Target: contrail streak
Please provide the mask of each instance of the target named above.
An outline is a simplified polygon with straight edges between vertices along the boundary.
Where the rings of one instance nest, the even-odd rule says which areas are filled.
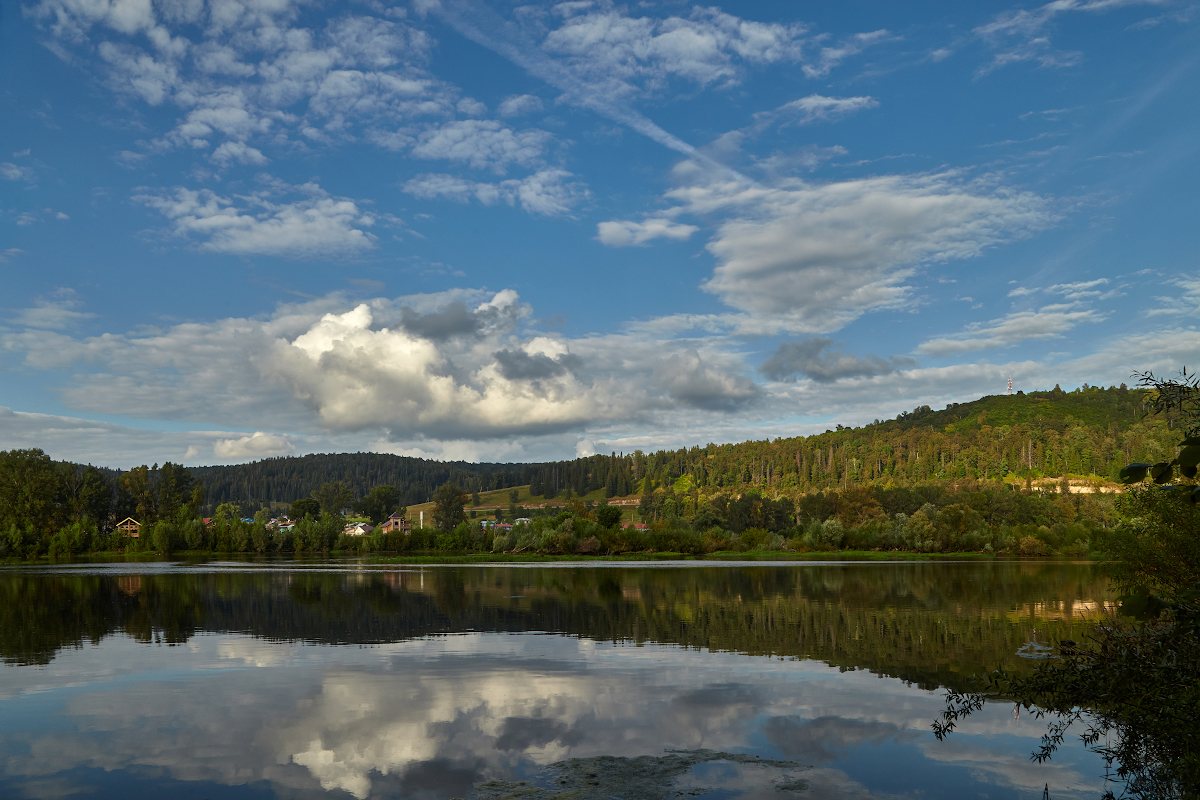
[[[693,146],[675,136],[629,106],[606,97],[593,85],[573,74],[570,67],[548,56],[516,26],[503,18],[481,3],[468,4],[458,0],[444,0],[427,8],[460,34],[474,42],[493,51],[562,92],[565,100],[571,104],[588,109],[624,125],[662,145],[744,182],[752,182],[740,173],[702,153]]]

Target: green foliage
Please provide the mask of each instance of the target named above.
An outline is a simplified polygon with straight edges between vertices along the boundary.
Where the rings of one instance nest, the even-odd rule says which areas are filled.
[[[1151,485],[1133,488],[1119,499],[1118,505],[1124,516],[1120,526],[1104,535],[1099,544],[1109,558],[1101,567],[1112,579],[1119,591],[1128,595],[1139,591],[1173,596],[1200,584],[1200,508],[1190,500],[1190,492],[1174,487],[1165,488]]]
[[[448,483],[439,487],[433,494],[435,527],[443,531],[452,531],[460,524],[466,521],[464,507],[467,501],[466,493],[461,486],[456,483]]]
[[[190,472],[205,483],[209,508],[224,502],[237,501],[250,508],[269,503],[289,503],[296,498],[308,497],[326,482],[343,481],[355,497],[362,497],[373,487],[383,485],[397,486],[400,491],[400,505],[413,505],[428,501],[436,487],[448,482],[455,482],[473,492],[503,489],[528,483],[527,466],[479,463],[446,462],[376,453],[343,453],[267,459],[247,464],[190,468]]]
[[[89,520],[85,520],[72,523],[61,529],[51,538],[48,548],[48,555],[52,558],[69,558],[75,555],[89,552],[93,549],[99,536],[95,523]]]
[[[349,486],[343,481],[328,481],[312,492],[312,498],[319,503],[322,515],[341,515],[343,509],[349,507],[353,501],[353,494]]]
[[[399,508],[400,492],[397,487],[389,485],[374,486],[363,498],[354,503],[354,508],[357,513],[367,516],[373,525],[377,525],[384,521],[388,516]]]
[[[617,525],[620,521],[622,513],[620,507],[604,505],[597,508],[595,513],[597,522],[604,528],[611,528]]]
[[[306,516],[319,517],[321,508],[319,501],[310,497],[306,497],[297,500],[292,503],[290,507],[289,514],[290,519],[297,521],[301,520]]]
[[[23,532],[32,531],[38,534],[50,534],[60,520],[60,514],[54,502],[59,483],[59,475],[49,457],[40,449],[0,451],[0,529],[14,526]]]

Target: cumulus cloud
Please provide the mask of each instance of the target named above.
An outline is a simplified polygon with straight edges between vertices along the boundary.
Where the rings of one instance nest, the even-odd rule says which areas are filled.
[[[229,434],[186,443],[224,458],[298,445],[294,434],[306,436],[305,452],[336,439],[370,449],[441,456],[489,457],[476,443],[487,440],[514,456],[551,455],[577,442],[579,434],[624,425],[663,424],[683,413],[691,425],[722,418],[731,410],[748,411],[761,392],[748,376],[743,357],[715,341],[660,339],[633,332],[569,338],[527,328],[532,312],[511,289],[497,292],[465,291],[374,300],[351,307],[337,295],[296,306],[283,306],[267,319],[229,319],[177,325],[160,331],[79,337],[43,327],[0,333],[2,349],[23,356],[28,369],[71,370],[73,377],[60,393],[67,406],[87,412],[169,420],[230,420],[257,429],[261,435]]]
[[[225,165],[234,162],[242,164],[261,165],[268,163],[268,159],[257,149],[240,142],[224,142],[214,150],[210,157],[217,164]]]
[[[388,121],[450,116],[456,110],[474,114],[478,103],[457,97],[457,90],[430,76],[425,68],[432,43],[428,35],[404,22],[363,15],[339,15],[318,29],[299,26],[300,8],[289,4],[223,4],[79,3],[68,0],[42,0],[27,11],[50,36],[56,52],[84,64],[96,66],[114,91],[153,106],[173,106],[182,112],[174,127],[153,142],[158,149],[177,147],[205,149],[216,162],[264,163],[260,148],[226,148],[256,140],[278,144],[296,136],[326,142],[354,138],[352,128]]]
[[[581,364],[581,359],[568,353],[559,353],[552,357],[540,352],[530,353],[520,349],[506,350],[496,351],[493,355],[503,376],[509,380],[536,380],[557,377],[570,371]]]
[[[706,362],[694,348],[662,359],[655,367],[654,374],[662,387],[667,390],[671,398],[680,403],[702,409],[731,411],[739,408],[758,397],[759,387],[747,378]]]
[[[505,117],[523,116],[527,114],[540,113],[543,109],[543,101],[535,95],[523,94],[506,97],[501,103],[498,108],[499,115]]]
[[[420,159],[442,159],[462,162],[476,169],[489,168],[502,175],[510,164],[533,166],[540,163],[545,146],[554,138],[548,132],[537,129],[516,131],[495,120],[465,120],[446,123],[417,135],[411,154]]]
[[[715,234],[706,246],[719,263],[703,288],[754,319],[746,323],[759,331],[790,330],[813,333],[835,330],[866,311],[902,305],[911,291],[903,282],[919,264],[976,257],[993,245],[1030,235],[1056,220],[1048,202],[1042,197],[978,181],[966,181],[954,172],[931,174],[882,176],[823,184],[788,179],[770,187],[704,179],[666,193],[678,205],[664,214],[668,219],[686,213],[719,216]]]
[[[622,220],[599,222],[597,239],[604,244],[615,247],[643,245],[652,240],[662,238],[680,241],[686,240],[698,229],[696,226],[674,222],[668,219],[651,217],[641,222]]]
[[[986,323],[976,323],[968,326],[961,332],[950,337],[936,338],[924,342],[917,348],[917,352],[936,357],[950,356],[980,350],[1014,345],[1029,339],[1041,339],[1061,336],[1081,323],[1103,321],[1107,315],[1088,308],[1060,304],[1047,306],[1037,310],[1015,312]]]
[[[297,258],[356,254],[374,247],[376,237],[365,230],[375,224],[375,218],[359,209],[355,201],[331,195],[314,182],[293,187],[264,177],[265,188],[250,194],[225,197],[207,189],[194,190],[179,186],[170,192],[138,194],[133,199],[157,211],[170,220],[174,234],[199,242],[199,248],[208,252],[243,255],[274,255]],[[296,196],[300,199],[281,201],[280,196]]]
[[[900,368],[916,367],[916,362],[908,358],[895,356],[885,359],[876,355],[858,356],[834,349],[835,341],[824,337],[810,337],[797,342],[782,342],[778,348],[759,368],[759,372],[772,380],[782,381],[804,376],[820,382],[830,382],[845,378],[872,377],[891,373]]]
[[[534,385],[504,369],[496,360],[481,364],[459,379],[444,353],[429,339],[417,337],[401,329],[372,329],[373,316],[367,304],[342,314],[328,314],[293,342],[277,342],[271,351],[272,372],[291,385],[296,395],[307,400],[329,428],[392,427],[436,436],[457,435],[487,436],[505,432],[537,432],[573,427],[605,415],[602,407],[604,390],[590,390],[567,373],[543,377]],[[557,343],[542,338],[527,345],[526,355],[558,358],[566,354]]]
[[[258,431],[250,435],[238,438],[220,439],[213,442],[213,453],[219,459],[251,459],[290,455],[295,453],[295,448],[291,441],[284,436]]]
[[[485,205],[503,202],[510,206],[519,204],[526,212],[550,216],[566,216],[590,195],[586,186],[579,182],[566,180],[574,176],[568,171],[557,169],[544,169],[522,179],[510,179],[494,183],[473,181],[448,174],[422,174],[404,183],[402,187],[405,192],[421,198],[439,197],[465,203],[473,199]]]
[[[695,7],[688,17],[673,16],[663,19],[630,16],[622,10],[604,6],[586,8],[562,6],[563,25],[547,34],[542,45],[545,51],[565,57],[567,64],[593,82],[625,95],[661,89],[672,76],[703,85],[738,81],[743,64],[765,64],[801,60],[806,27],[801,24],[760,23],[742,19],[713,8]]]

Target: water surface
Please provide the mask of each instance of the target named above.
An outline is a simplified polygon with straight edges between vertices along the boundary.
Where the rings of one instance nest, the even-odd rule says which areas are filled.
[[[1073,742],[1048,766],[1028,760],[1044,727],[1008,708],[990,708],[941,744],[928,732],[947,687],[963,688],[970,676],[993,668],[1028,669],[1040,647],[1059,637],[1078,638],[1111,599],[1090,565],[1061,563],[585,564],[387,567],[345,563],[231,563],[85,565],[0,570],[0,797],[360,798],[634,797],[617,773],[641,768],[661,779],[640,778],[645,797],[832,798],[1040,798],[1047,783],[1053,798],[1097,798],[1103,789],[1102,764]],[[574,767],[546,769],[572,758]]]

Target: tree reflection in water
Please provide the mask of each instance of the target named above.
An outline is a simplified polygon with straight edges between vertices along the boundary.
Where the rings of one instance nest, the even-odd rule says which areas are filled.
[[[124,794],[146,793],[147,768],[218,799],[236,786],[299,797],[339,791],[353,796],[466,797],[488,780],[547,782],[549,765],[574,759],[664,757],[663,748],[722,751],[795,761],[815,768],[793,777],[813,785],[809,795],[868,796],[872,781],[952,798],[998,783],[1013,791],[1098,784],[1071,758],[1031,773],[1026,740],[1001,744],[1004,737],[1040,736],[1034,724],[987,716],[962,741],[931,748],[927,726],[942,702],[934,687],[960,685],[971,675],[999,665],[1027,667],[1016,651],[1028,642],[1072,636],[1109,601],[1088,565],[1036,563],[939,564],[730,567],[456,567],[425,569],[239,569],[222,571],[158,566],[137,575],[127,567],[0,574],[0,651],[7,716],[35,707],[5,744],[29,751],[9,759],[0,778],[0,792],[25,791],[35,775],[89,782],[121,780]],[[774,796],[783,778],[751,765],[716,759],[675,780],[672,791],[716,786],[742,797]],[[47,708],[59,688],[90,683]]]

